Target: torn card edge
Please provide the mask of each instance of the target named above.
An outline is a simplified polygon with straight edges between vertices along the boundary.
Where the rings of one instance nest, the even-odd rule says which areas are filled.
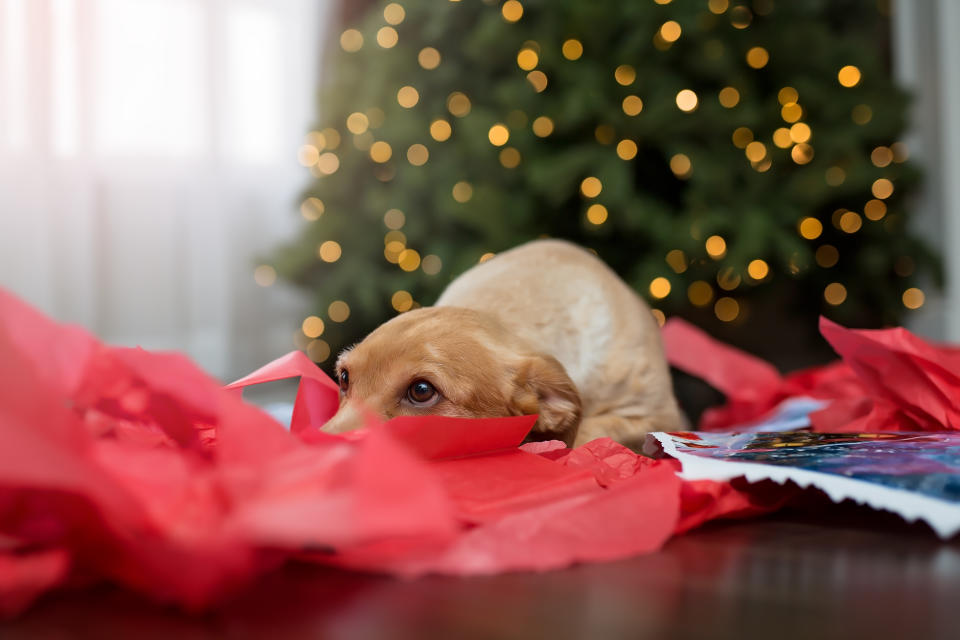
[[[826,493],[834,503],[838,503],[845,499],[896,514],[909,522],[921,520],[927,523],[941,539],[948,539],[960,530],[960,506],[917,493],[836,475],[790,467],[750,462],[738,462],[708,458],[678,451],[675,441],[668,432],[656,432],[649,434],[660,443],[665,454],[678,460],[683,470],[677,473],[684,480],[704,480],[725,481],[740,477],[751,483],[770,480],[782,485],[791,480],[803,489],[812,486]]]

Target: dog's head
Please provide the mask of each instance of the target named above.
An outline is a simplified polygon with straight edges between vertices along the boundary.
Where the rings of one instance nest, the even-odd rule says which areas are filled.
[[[326,431],[341,432],[362,426],[364,410],[372,411],[386,419],[401,415],[439,415],[469,417],[498,417],[539,413],[538,420],[528,439],[538,440],[557,439],[572,445],[580,421],[581,405],[577,389],[560,363],[553,357],[538,353],[506,329],[491,315],[472,310],[452,307],[430,307],[407,312],[382,325],[361,342],[341,355],[337,363],[337,376],[341,389],[340,410],[324,427]]]

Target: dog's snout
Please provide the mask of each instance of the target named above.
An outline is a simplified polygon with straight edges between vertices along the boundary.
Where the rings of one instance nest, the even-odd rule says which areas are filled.
[[[331,433],[342,433],[369,426],[373,423],[379,422],[382,418],[378,416],[367,407],[359,402],[354,400],[350,400],[343,404],[336,413],[328,422],[323,425],[322,430]]]

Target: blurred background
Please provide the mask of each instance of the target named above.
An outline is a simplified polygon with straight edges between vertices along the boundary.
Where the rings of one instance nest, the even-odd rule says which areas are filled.
[[[328,368],[337,351],[396,313],[432,303],[444,286],[463,270],[517,244],[543,236],[567,238],[593,250],[649,301],[659,321],[676,314],[789,370],[830,358],[815,328],[818,314],[861,328],[903,324],[933,339],[960,341],[960,263],[949,249],[960,241],[960,124],[951,116],[960,100],[960,4],[947,0],[461,0],[0,0],[0,283],[58,319],[84,325],[112,343],[185,351],[216,377],[234,378],[295,347]]]

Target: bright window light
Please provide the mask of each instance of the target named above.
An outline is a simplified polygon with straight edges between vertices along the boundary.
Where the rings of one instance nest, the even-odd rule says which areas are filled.
[[[27,11],[26,0],[5,0],[2,5],[3,11],[3,75],[4,83],[3,90],[4,102],[3,114],[5,137],[10,148],[23,150],[29,142],[26,103],[28,92],[26,71],[27,67]]]
[[[51,0],[52,38],[52,61],[51,145],[54,154],[60,156],[72,156],[77,154],[79,145],[78,98],[78,70],[77,65],[78,49],[76,0]]]

